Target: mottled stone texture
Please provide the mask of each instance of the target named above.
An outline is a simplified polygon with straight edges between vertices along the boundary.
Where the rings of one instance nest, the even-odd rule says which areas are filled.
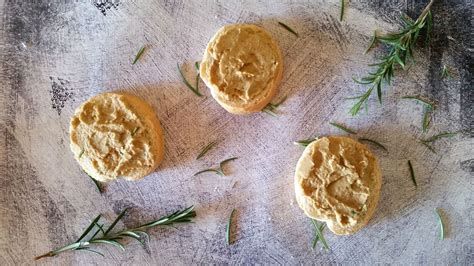
[[[380,107],[372,97],[368,113],[353,118],[347,114],[352,102],[345,99],[364,90],[350,79],[368,72],[367,65],[383,54],[383,47],[368,54],[363,54],[374,29],[398,29],[400,11],[416,18],[427,1],[410,0],[392,1],[349,1],[343,23],[339,22],[339,1],[244,1],[108,1],[94,4],[90,1],[0,1],[0,265],[33,264],[33,257],[75,239],[98,212],[110,220],[125,207],[132,208],[119,227],[136,225],[194,203],[198,216],[194,224],[152,230],[147,249],[132,242],[124,253],[109,247],[100,247],[106,258],[89,253],[73,252],[42,260],[38,264],[96,264],[100,265],[135,264],[321,264],[325,263],[362,264],[385,263],[414,264],[473,264],[474,229],[473,185],[474,135],[472,30],[473,0],[436,1],[432,8],[435,22],[432,40],[428,47],[417,47],[415,64],[407,72],[397,72],[394,84],[384,87],[384,103]],[[369,225],[355,235],[342,237],[325,232],[331,251],[310,248],[313,232],[310,222],[294,202],[293,171],[302,149],[291,143],[296,140],[324,134],[345,134],[329,125],[328,121],[336,121],[357,130],[360,136],[375,139],[388,147],[389,153],[371,147],[380,159],[384,179],[379,207]],[[68,132],[69,120],[75,108],[88,97],[104,91],[125,91],[147,99],[162,120],[166,141],[165,159],[159,170],[139,182],[116,182],[108,185],[102,196],[75,162],[69,148]],[[197,98],[181,82],[176,65],[181,63],[190,80],[194,78],[193,62],[199,60],[210,37],[225,23],[257,23],[267,29],[280,44],[284,54],[285,72],[277,99],[288,96],[276,118],[263,114],[236,116],[228,114],[214,102],[201,82],[206,98]],[[423,135],[420,130],[422,106],[412,101],[399,99],[406,95],[421,95],[438,103],[429,133]],[[227,166],[228,176],[222,177],[210,174],[193,177],[193,173],[233,155],[240,158]],[[464,132],[453,139],[443,139],[436,143],[437,154],[432,153],[417,140],[440,132],[460,130]],[[225,244],[225,223],[232,208],[236,209],[233,246]],[[439,241],[435,208],[440,208],[446,225],[446,240]],[[215,139],[220,143],[198,162],[194,159],[201,148]],[[412,186],[407,165],[408,158],[413,161],[419,187]],[[441,80],[440,73],[443,65],[448,65],[454,73],[453,80]],[[299,39],[278,25],[281,20],[301,33]],[[136,53],[145,44],[149,47],[136,65],[130,64]]]

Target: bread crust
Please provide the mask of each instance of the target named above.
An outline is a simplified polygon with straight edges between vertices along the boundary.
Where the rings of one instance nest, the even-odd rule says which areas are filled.
[[[160,123],[154,111],[148,104],[138,97],[122,93],[104,93],[92,97],[77,108],[70,124],[70,146],[75,158],[85,172],[98,181],[105,182],[121,178],[128,180],[139,180],[156,169],[163,159],[164,153],[164,139]]]
[[[346,137],[325,137],[315,141],[308,145],[300,158],[296,167],[295,178],[295,191],[298,204],[305,214],[311,218],[327,223],[328,228],[337,235],[346,235],[355,233],[367,224],[375,211],[380,194],[382,179],[378,161],[366,146],[353,139]]]
[[[248,24],[233,24],[222,27],[214,36],[208,44],[200,66],[200,76],[209,89],[214,99],[228,112],[236,114],[248,114],[261,111],[271,100],[276,95],[283,73],[283,60],[279,46],[265,30],[257,26]]]

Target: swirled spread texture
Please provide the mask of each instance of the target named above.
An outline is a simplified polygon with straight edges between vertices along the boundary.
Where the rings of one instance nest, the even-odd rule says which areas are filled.
[[[368,223],[377,205],[381,186],[381,174],[377,160],[371,152],[362,144],[350,138],[344,137],[325,137],[313,142],[307,146],[296,167],[295,182],[296,199],[299,205],[309,217],[326,222],[330,230],[337,234],[351,234],[359,230]]]
[[[142,100],[134,96],[116,93],[105,93],[93,97],[77,108],[70,124],[70,145],[75,157],[85,172],[97,180],[104,182],[120,178],[131,180],[137,180],[155,170],[163,158],[164,144],[161,127],[158,119],[150,106]]]
[[[281,79],[283,67],[281,53],[277,44],[267,32],[261,28],[254,25],[244,24],[226,25],[218,31],[208,44],[200,68],[200,73],[203,80],[210,89],[213,97],[227,110],[232,113],[241,114],[257,112],[267,105],[276,93],[278,85]]]

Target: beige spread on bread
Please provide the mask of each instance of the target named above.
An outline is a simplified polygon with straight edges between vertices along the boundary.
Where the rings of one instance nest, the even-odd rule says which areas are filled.
[[[326,222],[330,230],[337,234],[350,234],[357,231],[367,224],[375,209],[379,197],[381,185],[381,174],[377,160],[371,152],[362,144],[348,137],[324,137],[313,142],[306,148],[297,165],[295,176],[295,184],[296,198],[299,205],[309,217]]]
[[[281,52],[277,44],[265,30],[254,25],[240,24],[223,26],[209,42],[200,66],[200,74],[203,80],[210,89],[213,96],[225,109],[232,113],[241,114],[257,112],[267,105],[276,93],[278,85],[281,79],[283,69]]]
[[[150,106],[140,99],[134,96],[115,93],[105,93],[93,97],[80,106],[71,120],[70,131],[71,148],[77,160],[84,170],[92,177],[103,182],[121,178],[132,180],[139,179],[153,171],[161,161],[163,157],[164,143],[161,128],[158,119]]]

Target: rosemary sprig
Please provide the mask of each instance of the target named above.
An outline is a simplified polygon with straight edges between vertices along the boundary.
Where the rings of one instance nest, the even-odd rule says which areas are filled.
[[[391,48],[388,55],[380,59],[380,63],[370,65],[378,68],[375,72],[371,72],[360,80],[354,79],[357,83],[365,85],[370,85],[369,89],[363,94],[353,98],[358,100],[351,108],[350,113],[354,116],[358,114],[364,103],[366,103],[374,90],[377,91],[378,100],[381,105],[382,101],[382,83],[385,82],[390,84],[394,76],[394,72],[397,66],[400,66],[404,70],[408,59],[413,60],[413,49],[418,39],[420,33],[422,29],[426,28],[427,30],[431,29],[432,18],[430,10],[434,0],[431,0],[414,23],[404,18],[405,26],[401,31],[380,36],[374,35],[374,39],[370,48],[379,42],[387,44]],[[429,36],[429,32],[427,32],[426,36]]]
[[[238,157],[234,157],[221,161],[218,168],[211,168],[199,171],[193,175],[196,176],[203,173],[208,172],[213,172],[221,176],[225,176],[225,173],[223,169],[224,164],[225,164],[228,162],[238,159]]]
[[[325,239],[323,233],[322,235],[322,231],[317,223],[314,219],[311,219],[313,225],[315,229],[316,236],[314,237],[318,237],[318,238],[321,242],[323,245],[325,249],[329,249],[329,247]]]
[[[295,145],[297,145],[301,146],[306,147],[311,143],[318,139],[320,137],[316,137],[312,138],[303,140],[296,141],[292,143]]]
[[[299,34],[290,27],[289,26],[282,22],[278,22],[278,24],[293,34],[297,37],[299,37]]]
[[[444,240],[444,224],[441,216],[438,209],[435,209],[436,215],[437,213],[438,222],[440,229],[439,239],[442,240]]]
[[[452,79],[452,75],[449,69],[446,65],[443,65],[443,67],[441,73],[441,78],[444,79]]]
[[[197,87],[195,88],[188,82],[183,73],[178,63],[177,62],[177,67],[183,81],[188,88],[196,95],[200,97],[204,96],[199,92],[199,91]],[[196,83],[198,83],[198,78],[195,80],[197,80]]]
[[[424,140],[420,140],[420,144],[421,143],[427,147],[428,149],[434,153],[436,153],[436,151],[430,144],[434,142],[439,139],[443,138],[447,138],[455,136],[459,133],[457,132],[444,132],[437,135],[435,135],[429,138]]]
[[[199,159],[203,157],[211,148],[215,146],[217,142],[216,141],[212,141],[214,142],[211,142],[202,149],[196,158],[197,159]]]
[[[262,112],[266,113],[272,116],[276,117],[279,115],[273,111],[275,110],[285,101],[287,97],[285,95],[280,101],[274,104],[272,103],[268,103],[262,110]]]
[[[339,19],[342,23],[345,7],[345,0],[340,0],[340,17]]]
[[[355,131],[348,128],[340,124],[334,122],[330,122],[330,126],[331,125],[337,128],[350,134],[358,134]]]
[[[231,232],[231,228],[232,220],[234,213],[236,210],[237,209],[233,209],[231,212],[229,217],[228,220],[226,227],[226,239],[227,245],[230,245],[231,243],[231,238],[230,240]]]
[[[134,61],[133,59],[132,65],[134,65],[140,58],[144,52],[146,47],[147,46],[142,46],[136,55]]]
[[[378,142],[374,140],[367,138],[359,138],[359,141],[372,143],[373,144],[376,146],[377,146],[387,152],[388,152],[387,148]]]
[[[416,180],[415,175],[412,164],[410,160],[408,160],[408,164],[410,172],[411,178],[415,186],[416,188],[417,186],[417,184]]]
[[[192,222],[192,218],[196,216],[193,205],[183,210],[175,212],[169,215],[131,229],[125,229],[115,233],[110,233],[120,219],[125,215],[126,209],[118,216],[104,233],[103,226],[98,223],[102,215],[98,215],[86,229],[78,240],[74,242],[39,256],[35,257],[35,261],[46,257],[52,257],[66,251],[72,251],[79,250],[92,252],[104,256],[100,252],[90,249],[93,246],[101,244],[107,244],[115,247],[121,250],[125,250],[125,246],[119,241],[127,237],[137,240],[140,244],[144,245],[144,237],[150,237],[145,231],[150,228],[161,225],[171,225],[175,223],[183,223]],[[91,232],[96,226],[98,229],[88,240],[84,240],[87,235]],[[99,232],[103,233],[99,238],[98,235]]]
[[[316,234],[313,240],[312,245],[312,249],[314,249],[315,248],[317,243],[319,239],[319,236]],[[325,227],[325,223],[322,223],[321,225],[320,223],[319,230],[321,233],[321,235]]]

